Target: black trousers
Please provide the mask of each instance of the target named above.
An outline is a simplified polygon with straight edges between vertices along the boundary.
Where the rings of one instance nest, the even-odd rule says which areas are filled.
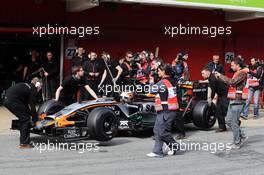
[[[172,144],[177,144],[176,140],[173,137],[171,132],[172,124],[174,121],[176,117],[176,111],[163,111],[158,113],[156,118],[155,125],[153,130],[154,132],[155,142],[153,150],[154,153],[159,154],[163,154],[162,148],[164,143],[168,145],[166,146],[172,147],[176,146]]]
[[[57,78],[55,77],[48,77],[47,80],[47,85],[46,83],[47,89],[47,98],[50,99],[51,99],[55,97],[55,93],[57,86]]]
[[[4,102],[4,106],[19,119],[20,139],[20,144],[29,144],[30,142],[30,128],[31,126],[30,121],[31,117],[29,108],[25,105],[26,104],[21,103],[6,99]]]
[[[216,116],[218,120],[218,124],[220,129],[226,129],[225,121],[225,117],[227,114],[228,109],[229,101],[227,97],[218,97],[218,100],[216,105],[217,107],[216,112]]]

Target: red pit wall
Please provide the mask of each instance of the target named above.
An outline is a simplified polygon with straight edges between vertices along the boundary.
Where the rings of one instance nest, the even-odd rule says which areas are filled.
[[[101,33],[99,37],[94,37],[76,38],[76,45],[82,46],[88,51],[92,50],[99,53],[105,50],[109,52],[115,58],[119,59],[123,57],[126,51],[130,50],[134,52],[145,50],[143,49],[154,51],[158,45],[160,48],[159,56],[163,58],[167,62],[171,62],[179,51],[183,50],[189,52],[189,63],[192,79],[200,79],[200,70],[211,58],[213,54],[220,54],[222,57],[223,47],[223,37],[212,38],[208,36],[179,36],[172,38],[164,35],[164,26],[176,26],[180,24],[186,25],[189,24],[193,26],[224,26],[224,16],[222,15],[216,14],[212,11],[186,9],[162,7],[123,5],[116,4],[109,7],[109,4],[104,4],[99,7],[85,11],[81,13],[70,13],[67,17],[67,21],[69,25],[75,25],[88,26],[93,25],[100,26]],[[65,73],[68,73],[69,61],[65,60]],[[67,44],[67,40],[73,37],[67,37],[65,41],[65,47]]]
[[[259,19],[255,20],[251,20],[242,22],[231,23],[227,24],[233,26],[233,34],[231,38],[226,39],[226,51],[232,51],[243,56],[248,64],[250,63],[250,58],[253,57],[264,59],[264,19]]]
[[[51,24],[60,24],[64,23],[65,6],[65,2],[61,0],[38,0],[40,1],[34,0],[16,0],[8,1],[4,0],[6,1],[1,2],[0,11],[0,25],[4,27],[10,26],[15,27],[20,26],[22,27],[35,26]]]
[[[71,26],[79,25],[86,26],[100,26],[101,33],[99,37],[94,37],[76,38],[76,44],[82,46],[89,51],[93,50],[99,53],[104,50],[109,52],[117,59],[122,58],[127,50],[135,51],[140,51],[144,49],[154,51],[155,47],[160,46],[160,55],[165,61],[170,62],[180,50],[188,51],[190,56],[189,63],[192,79],[200,79],[200,70],[211,58],[213,54],[220,54],[223,62],[223,53],[226,51],[233,51],[237,54],[241,54],[249,62],[250,57],[253,56],[264,59],[264,19],[233,23],[225,23],[232,26],[232,35],[225,37],[210,38],[209,36],[184,36],[172,38],[163,35],[164,31],[163,26],[183,24],[185,25],[189,24],[193,26],[224,26],[224,15],[218,14],[213,11],[151,6],[112,4],[102,4],[98,7],[78,13],[65,13],[65,2],[60,0],[48,1],[44,1],[37,5],[34,0],[22,1],[16,0],[14,1],[4,1],[0,7],[0,23],[1,27],[18,27],[16,28],[37,26],[51,24],[67,24]],[[65,60],[64,75],[68,74],[69,61]],[[73,37],[66,37],[65,45],[68,39]],[[230,65],[226,65],[227,70]]]

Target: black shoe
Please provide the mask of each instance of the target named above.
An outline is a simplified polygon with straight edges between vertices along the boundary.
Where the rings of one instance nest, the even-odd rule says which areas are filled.
[[[220,128],[215,131],[217,133],[222,132],[226,132],[227,131],[226,127],[225,129]]]

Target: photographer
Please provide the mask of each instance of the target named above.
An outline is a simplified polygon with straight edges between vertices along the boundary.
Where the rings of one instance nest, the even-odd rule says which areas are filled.
[[[122,70],[123,70],[121,75],[120,80],[121,81],[123,85],[130,84],[130,81],[132,69],[132,65],[131,61],[132,63],[133,53],[129,51],[127,52],[126,53],[125,59],[121,65]]]
[[[137,64],[137,69],[136,78],[140,83],[144,85],[148,83],[149,79],[149,76],[151,68],[149,64],[147,59],[146,52],[144,51],[142,51],[139,55],[140,62],[135,63]]]
[[[188,58],[188,54],[184,52],[182,52],[178,54],[177,55],[174,61],[172,62],[173,70],[175,73],[175,78],[178,80],[182,79],[183,80],[188,80],[190,79],[189,70],[187,62]]]
[[[253,119],[258,119],[259,117],[259,96],[262,89],[263,83],[263,72],[264,74],[263,67],[257,62],[256,58],[251,58],[251,64],[250,68],[243,69],[246,70],[248,73],[248,80],[249,92],[245,107],[244,108],[243,112],[241,113],[241,117],[246,120],[248,119],[248,114],[249,108],[251,101],[252,97],[254,97],[254,114]]]
[[[162,64],[163,64],[162,60],[160,59],[155,59],[154,63],[153,61],[151,65],[151,70],[149,76],[149,84],[153,84],[157,83],[160,79],[158,75],[158,67]]]
[[[149,62],[151,67],[155,65],[156,65],[157,61],[158,63],[157,57],[156,59],[154,53],[150,52],[149,55]]]

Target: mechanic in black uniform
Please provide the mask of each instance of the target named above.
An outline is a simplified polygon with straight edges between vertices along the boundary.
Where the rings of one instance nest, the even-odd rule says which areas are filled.
[[[77,50],[76,56],[73,57],[71,61],[71,67],[78,66],[84,66],[85,62],[89,61],[88,60],[84,53],[84,49],[82,47],[78,47]]]
[[[19,148],[32,148],[32,146],[30,143],[30,133],[31,121],[31,117],[32,115],[32,120],[34,123],[38,120],[36,112],[36,107],[35,107],[37,99],[37,91],[39,91],[41,87],[41,81],[37,78],[33,78],[31,82],[32,83],[19,83],[11,87],[6,91],[6,95],[4,103],[4,106],[19,119],[20,133],[20,143]]]
[[[48,51],[46,57],[47,55],[47,61],[43,64],[44,75],[46,79],[45,81],[47,90],[47,100],[49,100],[53,98],[55,98],[55,93],[57,86],[58,82],[58,78],[59,68],[58,64],[54,58],[52,52]]]
[[[90,89],[89,82],[83,77],[84,75],[84,71],[82,67],[80,66],[74,66],[72,69],[72,75],[70,75],[64,79],[62,83],[56,91],[55,100],[58,101],[62,102],[65,105],[69,105],[75,102],[76,102],[76,96],[79,86],[84,86],[87,91],[91,94],[94,99],[97,99],[97,96],[91,88]]]
[[[225,121],[225,117],[227,114],[228,107],[229,103],[229,101],[227,97],[228,91],[228,86],[223,82],[216,78],[212,72],[211,74],[211,69],[206,67],[201,71],[201,73],[203,78],[207,80],[208,80],[211,93],[210,95],[209,93],[208,102],[210,106],[212,103],[212,101],[215,97],[217,94],[217,104],[216,102],[217,107],[216,116],[218,120],[218,122],[219,128],[215,131],[218,132],[223,132],[227,130],[226,128]]]
[[[113,82],[114,80],[115,84],[120,84],[120,83],[119,79],[121,75],[123,70],[122,69],[118,62],[114,59],[111,59],[111,58],[109,54],[110,53],[104,52],[102,54],[102,62],[102,69],[104,70],[101,81],[99,85],[99,87],[103,85],[108,89],[106,86],[113,86]],[[109,96],[115,96],[116,92],[113,91],[109,93],[106,91],[105,90],[104,95]],[[107,65],[113,77],[113,80],[106,66],[107,63]],[[115,87],[112,87],[112,91],[114,88]],[[106,64],[104,63],[106,62]],[[105,62],[104,61],[105,59]]]
[[[155,125],[153,131],[154,129],[155,144],[152,152],[147,154],[148,157],[163,157],[164,155],[162,148],[164,143],[170,148],[167,155],[175,155],[176,151],[178,148],[178,144],[173,137],[171,133],[171,128],[174,121],[176,117],[181,117],[177,111],[179,108],[175,84],[175,79],[171,79],[172,67],[166,63],[165,65],[160,65],[158,69],[158,73],[161,80],[150,89],[150,94],[156,94],[155,101],[155,107],[157,114]]]
[[[40,77],[41,65],[41,64],[38,59],[38,54],[36,50],[32,50],[31,53],[31,59],[29,60],[24,68],[23,77],[23,81],[26,82],[30,82],[33,77]]]
[[[85,78],[89,78],[88,79],[90,83],[90,86],[94,92],[98,95],[98,86],[101,80],[102,75],[104,70],[102,68],[102,61],[99,61],[101,60],[97,58],[97,54],[96,53],[91,51],[88,55],[89,60],[86,62],[85,62],[83,67],[85,72]],[[87,92],[87,91],[84,87],[82,88],[81,89],[81,100],[90,100],[94,98]]]

